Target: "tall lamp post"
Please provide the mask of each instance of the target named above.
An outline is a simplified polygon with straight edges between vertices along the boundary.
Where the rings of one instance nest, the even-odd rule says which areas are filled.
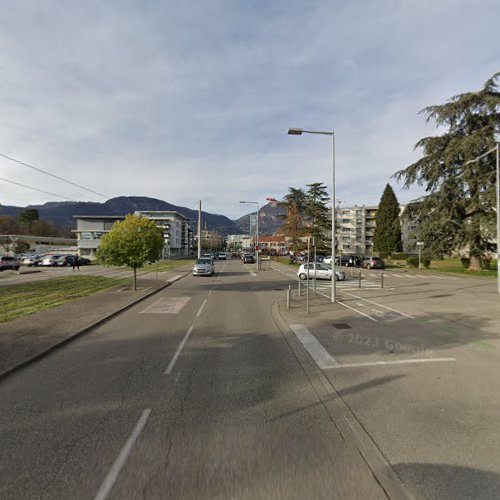
[[[424,245],[424,242],[420,241],[417,241],[416,244],[418,248],[418,269],[420,272],[421,268],[421,250]]]
[[[332,136],[332,225],[331,232],[332,230],[331,239],[332,265],[332,276],[331,299],[332,304],[336,302],[336,277],[335,270],[336,272],[335,255],[335,229],[336,225],[335,218],[336,213],[335,211],[336,207],[335,206],[336,202],[335,197],[335,140],[334,131],[318,131],[306,130],[299,128],[291,128],[287,131],[289,135],[302,135],[303,133]]]
[[[257,270],[261,269],[260,268],[259,249],[259,202],[257,201],[240,201],[240,203],[247,204],[254,204],[257,206],[256,215],[256,240],[255,249],[257,265]]]

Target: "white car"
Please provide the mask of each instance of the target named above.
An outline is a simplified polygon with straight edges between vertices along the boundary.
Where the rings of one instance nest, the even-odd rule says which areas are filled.
[[[193,276],[211,276],[215,273],[215,268],[213,262],[210,258],[201,258],[196,261],[193,267],[192,272]]]
[[[57,254],[52,254],[50,255],[45,255],[39,264],[41,266],[57,266],[58,262],[58,259],[63,255]]]
[[[297,274],[300,280],[307,280],[308,267],[309,265],[309,279],[321,279],[332,280],[332,268],[320,263],[311,263],[309,264],[302,264],[299,268]],[[344,271],[337,269],[335,271],[335,277],[336,281],[344,281],[346,276]]]
[[[221,260],[227,260],[227,256],[225,252],[220,252],[218,255],[218,259]]]

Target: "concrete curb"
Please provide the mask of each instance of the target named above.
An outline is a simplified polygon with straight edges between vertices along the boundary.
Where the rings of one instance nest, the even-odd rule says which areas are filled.
[[[303,348],[281,313],[280,306],[283,300],[273,302],[271,309],[274,320],[312,385],[318,397],[325,407],[337,429],[346,441],[354,445],[371,471],[373,476],[389,499],[414,500],[418,499],[414,493],[408,490],[385,457],[344,400],[335,389],[331,382]]]
[[[117,309],[111,313],[78,331],[68,337],[15,366],[7,370],[0,374],[0,381],[2,381],[26,367],[32,364],[53,352],[63,347],[67,344],[83,335],[88,333],[132,307],[166,288],[177,281],[192,273],[189,271],[180,276],[176,277],[162,285],[158,288],[149,292],[130,303]]]

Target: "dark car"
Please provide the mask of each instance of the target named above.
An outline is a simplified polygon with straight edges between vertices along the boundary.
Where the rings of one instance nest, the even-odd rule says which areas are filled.
[[[245,254],[243,258],[243,263],[246,264],[251,263],[255,263],[255,261],[254,256],[250,254]]]
[[[76,256],[74,255],[65,255],[60,257],[57,261],[57,265],[60,266],[66,267],[67,266],[73,266],[73,263]],[[91,261],[89,259],[82,257],[78,257],[78,265],[84,266],[85,265],[89,265]]]
[[[377,256],[372,256],[370,257],[364,257],[362,263],[361,262],[361,267],[365,268],[374,269],[384,269],[385,265],[384,260]]]
[[[0,271],[6,270],[9,269],[15,270],[19,270],[21,261],[20,262],[20,258],[13,256],[0,255]]]

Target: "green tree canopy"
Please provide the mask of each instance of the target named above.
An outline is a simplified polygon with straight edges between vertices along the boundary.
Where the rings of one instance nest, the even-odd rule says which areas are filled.
[[[133,289],[136,290],[136,269],[143,267],[146,262],[153,262],[157,260],[164,244],[162,233],[155,223],[147,218],[134,215],[127,215],[125,220],[114,223],[109,233],[103,236],[97,252],[98,258],[106,265],[124,265],[133,268]]]
[[[299,243],[299,239],[304,233],[304,213],[306,202],[306,195],[303,189],[290,187],[288,192],[284,197],[282,202],[279,205],[285,209],[285,214],[284,216],[285,222],[281,227],[281,232],[292,239],[292,243],[294,250],[298,250]]]
[[[387,184],[382,195],[378,208],[376,218],[376,226],[373,239],[374,250],[379,253],[388,255],[394,252],[401,251],[402,247],[401,228],[399,216],[400,208],[397,198],[391,186]]]
[[[446,103],[425,108],[422,113],[444,131],[441,135],[424,138],[417,142],[416,148],[423,148],[424,155],[421,159],[395,174],[396,179],[403,180],[405,189],[415,184],[425,187],[427,194],[409,205],[407,216],[418,221],[417,236],[423,241],[430,252],[441,255],[468,248],[470,255],[470,269],[478,269],[481,265],[481,256],[488,250],[493,248],[492,240],[495,233],[495,155],[486,155],[478,161],[472,161],[494,147],[494,129],[500,122],[500,93],[498,87],[499,72],[487,81],[480,91],[461,94],[452,98]]]
[[[39,220],[39,213],[37,209],[27,207],[27,208],[22,209],[18,216],[20,223],[24,225],[31,234],[32,226],[35,221]]]
[[[308,184],[305,199],[305,209],[304,211],[309,220],[311,228],[311,232],[317,248],[324,249],[328,247],[326,240],[326,234],[330,226],[329,211],[326,203],[329,199],[326,186],[320,182],[315,182],[317,183]]]

